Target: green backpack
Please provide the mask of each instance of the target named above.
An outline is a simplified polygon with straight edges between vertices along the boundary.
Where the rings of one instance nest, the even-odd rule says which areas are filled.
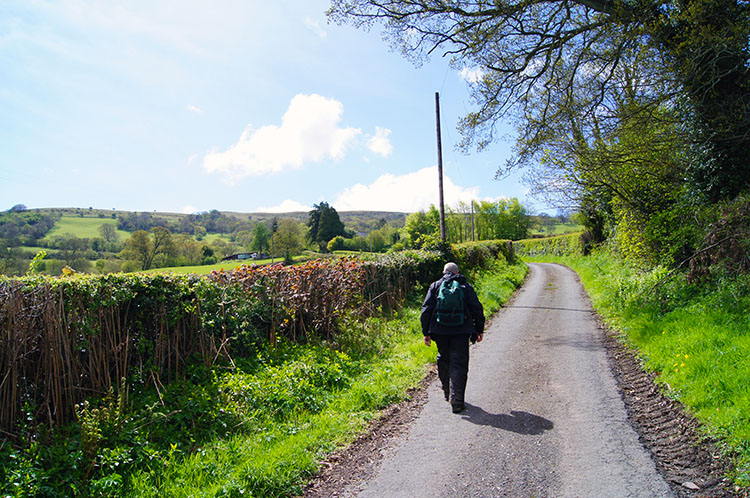
[[[439,288],[437,296],[436,315],[437,322],[442,325],[452,327],[457,327],[463,325],[465,320],[464,299],[464,292],[458,281],[454,280],[447,280],[442,282]]]

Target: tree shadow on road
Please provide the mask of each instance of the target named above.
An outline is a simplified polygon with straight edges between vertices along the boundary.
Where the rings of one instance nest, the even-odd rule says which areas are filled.
[[[475,424],[490,426],[500,429],[524,435],[540,435],[547,431],[552,430],[554,426],[553,422],[540,416],[521,411],[512,410],[509,414],[492,414],[477,406],[466,403],[466,411],[461,414],[463,419]]]

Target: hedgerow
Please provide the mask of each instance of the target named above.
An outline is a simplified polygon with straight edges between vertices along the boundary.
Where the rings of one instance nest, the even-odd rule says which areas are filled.
[[[346,258],[311,261],[298,266],[244,267],[234,272],[215,272],[206,278],[193,275],[145,274],[78,275],[62,278],[39,276],[0,280],[0,330],[7,331],[0,339],[0,374],[4,380],[0,388],[0,429],[12,435],[22,412],[35,423],[44,421],[52,427],[75,419],[75,406],[91,396],[103,396],[111,389],[117,390],[123,377],[131,385],[158,385],[184,379],[187,365],[231,365],[234,357],[251,355],[259,342],[282,338],[295,341],[318,337],[330,339],[336,332],[341,317],[355,309],[362,315],[379,309],[396,307],[413,288],[426,285],[440,270],[441,254],[415,251],[367,261]]]
[[[520,256],[552,256],[581,255],[585,252],[580,233],[573,233],[554,237],[531,239],[526,239],[513,242],[513,248],[516,254]]]

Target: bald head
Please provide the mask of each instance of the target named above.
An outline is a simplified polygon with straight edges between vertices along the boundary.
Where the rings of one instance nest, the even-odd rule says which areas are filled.
[[[457,264],[453,262],[448,262],[444,267],[444,273],[448,272],[452,274],[456,275],[460,272],[459,271]]]

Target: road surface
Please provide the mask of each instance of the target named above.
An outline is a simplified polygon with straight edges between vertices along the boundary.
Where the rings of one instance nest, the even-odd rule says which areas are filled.
[[[630,424],[602,343],[603,334],[575,272],[559,265],[531,264],[528,279],[514,299],[490,322],[483,342],[472,347],[465,413],[452,414],[437,383],[429,387],[429,399],[408,433],[387,450],[370,480],[349,486],[338,496],[427,498],[432,497],[663,497],[674,496]]]

